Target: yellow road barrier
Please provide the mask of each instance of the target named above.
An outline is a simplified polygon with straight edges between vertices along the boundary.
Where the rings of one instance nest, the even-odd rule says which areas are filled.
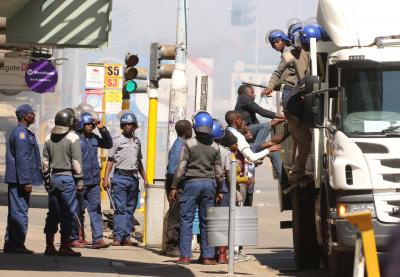
[[[365,259],[365,261],[367,272],[368,277],[380,277],[380,272],[377,252],[375,239],[374,232],[371,219],[371,212],[361,212],[357,213],[353,213],[346,216],[346,219],[355,226],[356,226],[361,235],[362,247],[363,252],[360,247],[356,244],[355,263],[362,262],[363,258],[358,257],[357,249]],[[358,275],[360,272],[357,273],[357,269],[359,267],[356,263],[354,266],[355,268],[354,273]]]

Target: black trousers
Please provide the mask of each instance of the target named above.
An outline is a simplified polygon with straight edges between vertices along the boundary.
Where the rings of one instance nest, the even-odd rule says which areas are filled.
[[[176,197],[176,201],[169,201],[169,209],[167,215],[166,241],[166,252],[172,251],[179,250],[180,236],[180,206],[179,201],[182,191],[178,189]],[[171,190],[172,178],[167,178],[165,185],[167,196],[168,196]]]

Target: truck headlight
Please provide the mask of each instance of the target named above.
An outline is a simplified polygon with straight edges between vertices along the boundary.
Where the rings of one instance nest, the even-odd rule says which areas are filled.
[[[376,217],[374,203],[340,203],[338,204],[337,205],[337,214],[338,218],[343,218],[352,213],[367,211],[371,212],[371,217]]]

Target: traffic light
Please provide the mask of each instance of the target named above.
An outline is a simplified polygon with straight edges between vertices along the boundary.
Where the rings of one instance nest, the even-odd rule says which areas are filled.
[[[150,66],[149,79],[152,86],[158,87],[158,81],[161,79],[166,78],[168,79],[172,77],[172,74],[175,67],[174,63],[165,63],[165,61],[170,61],[175,60],[176,50],[176,45],[161,45],[158,43],[151,43],[150,54]]]
[[[251,24],[255,22],[256,16],[256,4],[255,0],[232,0],[231,17],[231,25],[238,26],[246,26]]]
[[[139,60],[138,56],[130,53],[128,53],[125,57],[124,81],[123,88],[123,99],[130,99],[130,93],[140,93],[147,92],[147,70],[143,68],[136,68],[135,66],[138,64]]]

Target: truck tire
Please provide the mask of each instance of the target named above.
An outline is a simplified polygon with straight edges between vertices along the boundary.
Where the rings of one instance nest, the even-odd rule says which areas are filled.
[[[323,242],[322,251],[322,256],[323,264],[325,268],[329,269],[330,276],[341,277],[352,276],[353,272],[354,260],[354,252],[349,252],[339,251],[332,246],[332,232],[331,228],[329,224],[330,220],[329,215],[329,205],[327,200],[326,193],[322,191],[321,200],[321,230]]]
[[[318,243],[317,238],[315,222],[315,212],[314,208],[315,190],[314,188],[301,188],[297,187],[291,192],[292,200],[292,211],[293,233],[294,256],[296,264],[299,269],[316,269],[320,267],[321,255],[321,248]]]

